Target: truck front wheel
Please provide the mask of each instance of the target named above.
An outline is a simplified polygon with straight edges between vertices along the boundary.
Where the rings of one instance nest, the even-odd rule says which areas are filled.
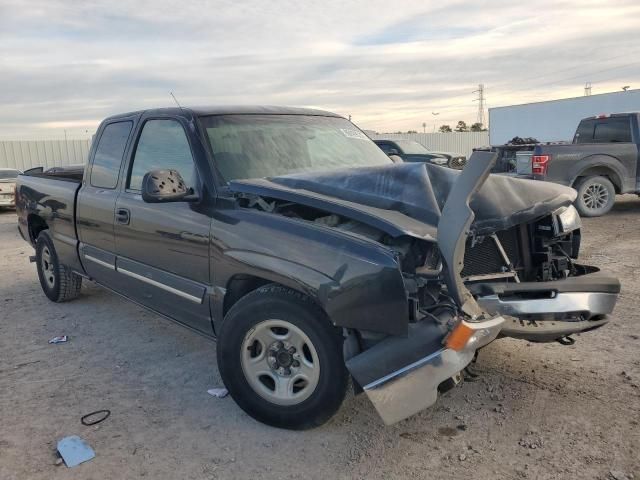
[[[259,421],[275,427],[300,430],[319,426],[332,417],[339,408],[345,396],[348,383],[348,374],[343,360],[341,331],[331,325],[323,311],[304,295],[279,285],[267,285],[246,295],[233,306],[225,317],[218,336],[217,359],[223,382],[238,405],[248,414]]]
[[[38,236],[36,243],[36,259],[38,275],[42,289],[46,296],[53,302],[63,302],[76,298],[80,293],[82,278],[67,267],[59,263],[59,260],[48,230],[44,230]]]
[[[575,187],[578,193],[575,205],[581,216],[588,217],[595,217],[603,215],[609,212],[612,208],[615,202],[615,188],[611,181],[607,178],[602,176],[586,177],[578,181]]]

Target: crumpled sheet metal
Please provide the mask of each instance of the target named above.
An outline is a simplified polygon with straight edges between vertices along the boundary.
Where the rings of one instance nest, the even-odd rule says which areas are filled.
[[[309,191],[369,206],[398,211],[412,218],[436,227],[449,194],[461,171],[424,163],[403,163],[372,167],[341,169],[321,172],[301,173],[269,178],[270,182],[292,189]],[[475,215],[475,220],[471,228],[477,234],[485,234],[506,229],[541,217],[561,207],[570,205],[576,198],[575,190],[558,184],[517,178],[492,173],[470,203]],[[474,154],[468,162],[473,162]]]

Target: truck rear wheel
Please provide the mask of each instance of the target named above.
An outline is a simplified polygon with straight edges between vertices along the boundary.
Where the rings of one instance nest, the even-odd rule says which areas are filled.
[[[275,427],[299,430],[319,426],[331,418],[339,408],[345,396],[348,383],[348,374],[343,360],[341,331],[333,327],[322,310],[302,294],[278,285],[267,285],[246,295],[233,306],[225,317],[218,336],[217,356],[219,369],[225,385],[236,402],[244,411],[257,420]]]
[[[611,181],[607,178],[602,176],[592,176],[581,179],[576,185],[576,189],[578,194],[575,204],[581,216],[588,217],[595,217],[603,215],[609,212],[612,208],[615,202],[615,188]]]
[[[74,273],[67,267],[59,263],[56,251],[48,231],[44,230],[38,236],[36,243],[36,259],[38,275],[42,289],[45,294],[51,301],[58,302],[62,302],[74,299],[79,295],[82,281],[82,277]]]

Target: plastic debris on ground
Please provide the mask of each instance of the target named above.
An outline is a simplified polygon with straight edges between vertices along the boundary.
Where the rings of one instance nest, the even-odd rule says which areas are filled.
[[[229,392],[226,388],[215,388],[207,390],[207,393],[217,398],[223,398],[227,396]]]
[[[82,439],[75,435],[62,438],[57,445],[57,449],[68,468],[74,467],[95,457],[95,453],[91,447]]]
[[[61,336],[57,336],[52,338],[47,342],[50,344],[55,344],[64,343],[68,341],[68,337],[67,335],[63,335]]]

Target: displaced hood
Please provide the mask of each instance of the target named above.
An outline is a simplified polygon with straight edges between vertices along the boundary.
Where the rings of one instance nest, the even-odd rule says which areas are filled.
[[[426,163],[401,163],[372,167],[341,169],[319,172],[301,173],[256,180],[240,180],[231,182],[230,186],[233,191],[258,194],[263,196],[294,201],[337,213],[331,206],[359,206],[358,210],[367,212],[369,217],[378,215],[389,223],[398,223],[399,217],[391,214],[399,213],[425,225],[415,236],[426,237],[435,235],[442,210],[452,187],[462,172]],[[553,183],[519,179],[501,175],[490,175],[471,201],[471,207],[475,214],[475,219],[471,228],[477,234],[485,234],[501,230],[539,218],[561,207],[570,205],[576,198],[576,190]],[[413,234],[403,225],[400,233]],[[412,224],[410,229],[417,230]]]

